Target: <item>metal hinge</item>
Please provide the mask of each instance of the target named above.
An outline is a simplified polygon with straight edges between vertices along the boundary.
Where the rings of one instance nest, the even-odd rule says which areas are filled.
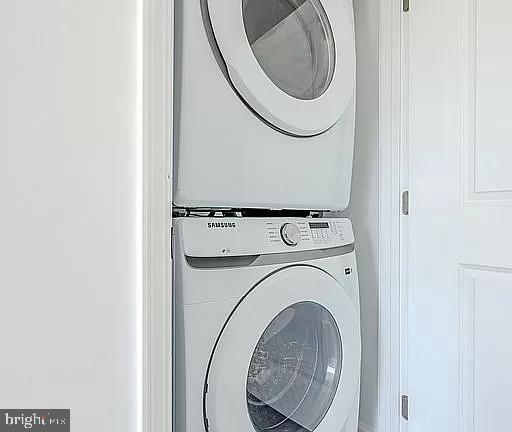
[[[403,6],[403,12],[409,12],[410,8],[410,0],[402,0]]]
[[[402,214],[406,216],[410,215],[409,214],[409,191],[404,191],[402,194]]]
[[[404,420],[408,421],[409,419],[409,399],[408,395],[402,395],[401,398],[401,414]]]

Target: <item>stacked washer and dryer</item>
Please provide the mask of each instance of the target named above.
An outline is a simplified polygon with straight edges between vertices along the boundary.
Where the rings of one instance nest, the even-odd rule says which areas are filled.
[[[173,346],[173,419],[175,432],[356,432],[359,406],[360,355],[360,323],[359,292],[352,226],[348,219],[329,217],[330,213],[345,209],[349,204],[354,140],[355,86],[355,53],[353,7],[351,0],[175,0],[175,91],[174,110],[173,279],[174,301]]]

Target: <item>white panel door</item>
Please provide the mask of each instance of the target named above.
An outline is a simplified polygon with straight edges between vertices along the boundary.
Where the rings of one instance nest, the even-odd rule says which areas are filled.
[[[511,430],[512,424],[512,238],[512,2],[505,0],[489,2],[478,0],[414,0],[407,18],[409,30],[408,59],[408,163],[411,198],[408,225],[408,369],[407,390],[410,396],[410,418],[407,429],[411,432],[484,432]]]

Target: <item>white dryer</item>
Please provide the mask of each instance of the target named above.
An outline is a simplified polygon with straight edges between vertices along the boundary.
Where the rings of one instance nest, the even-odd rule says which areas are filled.
[[[313,432],[356,432],[359,406],[360,336],[359,291],[352,227],[348,219],[183,218],[176,220],[173,238],[175,306],[174,341],[174,412],[175,430],[181,432]]]
[[[355,53],[353,7],[351,0],[176,0],[174,147],[174,205],[186,208],[254,208],[277,209],[340,210],[348,207],[353,159],[355,95]]]

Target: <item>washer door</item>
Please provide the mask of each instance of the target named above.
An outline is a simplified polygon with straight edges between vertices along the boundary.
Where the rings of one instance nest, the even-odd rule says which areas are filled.
[[[205,419],[211,431],[261,432],[270,430],[277,432],[330,432],[341,429],[347,418],[356,396],[360,370],[360,337],[357,307],[339,283],[326,273],[316,268],[304,266],[294,266],[282,270],[261,281],[237,307],[223,329],[211,358],[205,394]]]
[[[346,0],[208,0],[208,9],[214,34],[232,83],[241,96],[258,114],[277,128],[294,135],[311,136],[324,132],[339,120],[353,96],[355,81],[355,57],[353,11],[350,3]]]

